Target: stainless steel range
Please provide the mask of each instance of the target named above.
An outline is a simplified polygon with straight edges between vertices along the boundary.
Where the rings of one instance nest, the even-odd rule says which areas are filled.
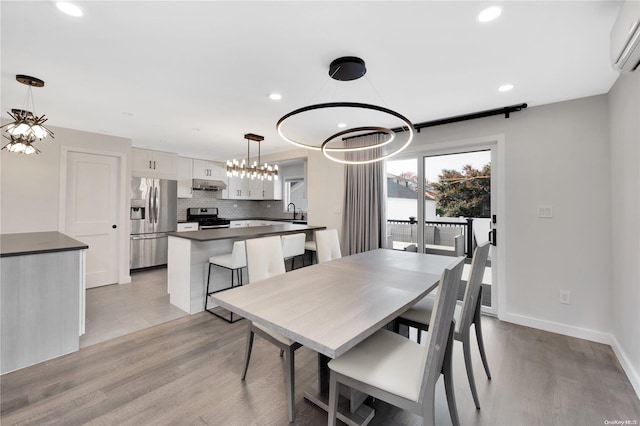
[[[187,213],[187,221],[198,222],[199,226],[199,230],[222,228],[228,228],[231,220],[218,217],[218,208],[212,207],[206,208],[188,208]]]

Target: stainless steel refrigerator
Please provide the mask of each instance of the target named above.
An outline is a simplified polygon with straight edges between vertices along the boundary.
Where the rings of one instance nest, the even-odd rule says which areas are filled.
[[[131,204],[130,217],[131,221],[130,260],[130,269],[135,269],[163,265],[167,263],[168,238],[166,233],[177,230],[177,181],[171,180],[148,178],[137,178],[133,177],[131,183]]]

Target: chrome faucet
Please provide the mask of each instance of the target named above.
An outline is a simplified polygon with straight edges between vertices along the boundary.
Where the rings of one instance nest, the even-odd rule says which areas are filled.
[[[293,206],[293,220],[296,220],[296,208],[294,203],[289,203],[287,207],[287,212],[289,212],[290,205],[291,206]]]

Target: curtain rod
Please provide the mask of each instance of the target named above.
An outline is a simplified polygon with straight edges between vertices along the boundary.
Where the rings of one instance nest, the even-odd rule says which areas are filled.
[[[511,113],[520,111],[528,107],[526,103],[521,104],[513,105],[504,107],[461,115],[413,124],[418,134],[422,128],[432,127],[447,124],[492,116],[505,114],[505,118],[509,118]],[[404,128],[391,129],[395,132],[404,131]]]
[[[514,112],[518,112],[528,107],[527,103],[523,103],[521,104],[507,106],[499,108],[466,114],[414,124],[414,129],[419,133],[422,128],[432,127],[440,125],[448,124],[475,119],[504,114],[505,115],[505,119],[510,117],[510,113]],[[370,134],[346,137],[341,140],[346,140],[379,133],[381,132],[368,133]],[[394,132],[398,132],[405,131],[405,129],[401,127],[390,129]]]

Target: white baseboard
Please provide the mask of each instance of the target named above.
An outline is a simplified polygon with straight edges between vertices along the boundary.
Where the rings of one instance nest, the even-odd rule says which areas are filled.
[[[571,326],[556,323],[511,313],[500,315],[498,319],[508,322],[564,335],[583,339],[599,343],[610,345],[639,398],[640,398],[640,374],[636,370],[617,340],[614,335],[602,332]]]
[[[630,381],[639,399],[640,399],[640,373],[636,370],[614,335],[612,335],[611,338],[612,342],[611,346],[622,367]]]
[[[612,341],[612,337],[610,334],[593,330],[578,327],[570,326],[516,314],[507,313],[499,315],[499,319],[508,322],[568,336],[605,344],[611,345]]]

